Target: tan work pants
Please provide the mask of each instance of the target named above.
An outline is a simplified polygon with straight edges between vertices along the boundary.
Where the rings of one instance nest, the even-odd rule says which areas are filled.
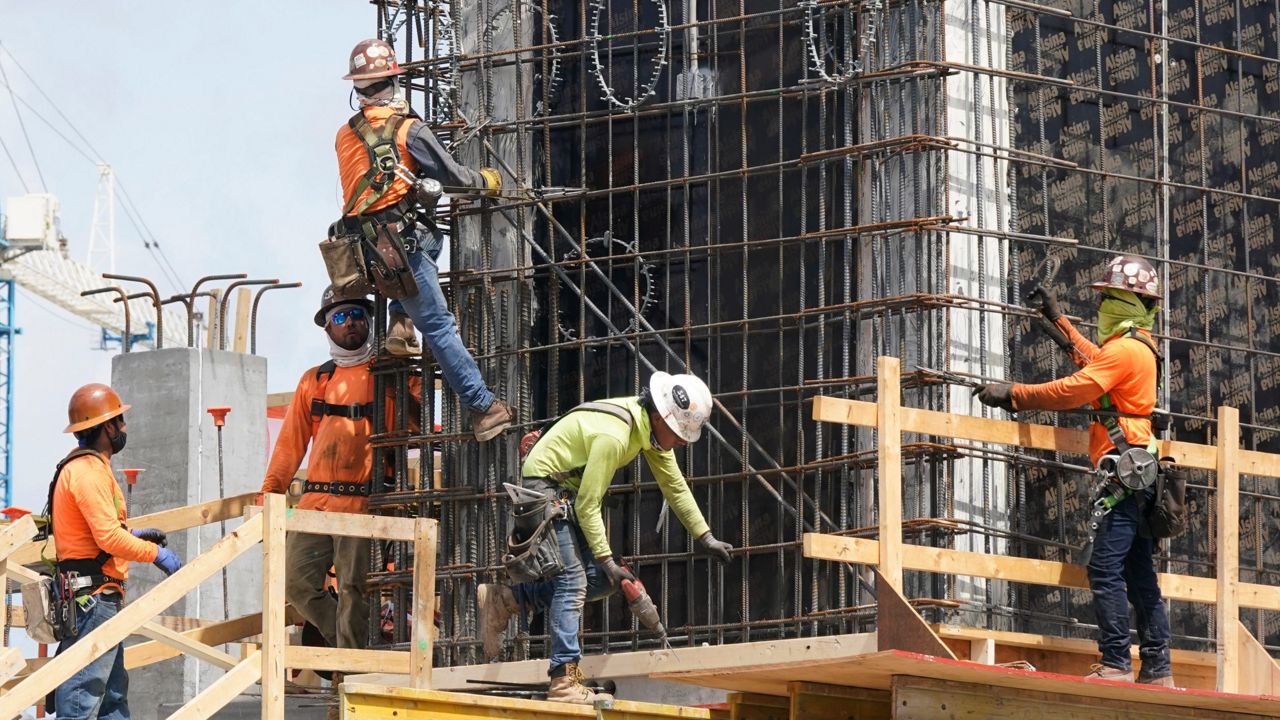
[[[371,541],[367,538],[338,537],[290,532],[287,536],[286,563],[286,597],[305,619],[319,629],[332,647],[366,649],[369,637],[369,621],[366,587]],[[337,575],[338,597],[336,601],[325,588],[326,573],[332,564]]]

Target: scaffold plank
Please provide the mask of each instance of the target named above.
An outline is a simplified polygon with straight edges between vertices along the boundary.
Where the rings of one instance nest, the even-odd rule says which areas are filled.
[[[346,682],[341,685],[340,703],[342,720],[404,720],[414,718],[431,718],[435,720],[466,720],[476,718],[506,718],[514,720],[581,717],[602,720],[644,720],[650,718],[688,718],[709,719],[712,713],[707,709],[616,700],[610,707],[596,708],[590,706],[503,697]]]
[[[852,717],[861,720],[887,720],[892,717],[890,693],[886,691],[828,685],[806,682],[793,682],[787,686],[790,694],[789,711],[789,720],[847,720]]]

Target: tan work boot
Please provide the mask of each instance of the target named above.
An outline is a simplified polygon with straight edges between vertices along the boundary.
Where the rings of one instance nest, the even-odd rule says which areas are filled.
[[[512,424],[516,417],[515,411],[504,401],[495,399],[487,411],[472,411],[472,423],[473,431],[477,441],[485,442],[498,436]]]
[[[577,663],[566,663],[563,668],[565,674],[551,679],[547,697],[547,701],[591,705],[598,701],[613,701],[613,695],[606,693],[593,691],[582,684],[583,677]]]
[[[502,649],[502,640],[510,618],[520,610],[510,586],[496,584],[481,584],[477,590],[477,599],[480,615],[482,646],[486,661],[491,661],[499,655]]]
[[[1086,675],[1084,679],[1089,680],[1104,680],[1133,683],[1134,681],[1134,674],[1131,670],[1127,671],[1099,664],[1095,664],[1091,666],[1091,671]]]
[[[418,339],[415,328],[409,316],[402,313],[393,313],[389,320],[389,326],[385,343],[385,350],[391,356],[404,357],[422,354],[422,347]]]
[[[1171,674],[1159,677],[1155,677],[1143,676],[1140,672],[1136,683],[1168,688],[1175,688],[1177,687]]]

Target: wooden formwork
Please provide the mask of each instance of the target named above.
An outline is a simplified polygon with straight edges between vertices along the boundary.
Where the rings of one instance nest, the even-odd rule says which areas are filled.
[[[342,720],[410,720],[430,718],[434,720],[470,720],[482,718],[507,718],[511,720],[528,720],[581,717],[599,720],[638,720],[670,718],[711,719],[711,710],[618,700],[595,707],[551,702],[377,685],[349,683],[341,685],[340,705]]]

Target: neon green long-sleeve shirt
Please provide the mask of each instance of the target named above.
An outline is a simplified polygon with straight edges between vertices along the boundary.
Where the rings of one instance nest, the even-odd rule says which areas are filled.
[[[635,396],[599,401],[624,407],[634,419],[630,430],[622,420],[606,413],[585,411],[570,413],[561,419],[540,438],[522,465],[522,476],[527,477],[549,477],[556,473],[581,470],[560,483],[576,491],[575,507],[579,526],[594,556],[601,559],[612,555],[600,508],[603,497],[617,471],[626,466],[641,452],[668,504],[691,535],[696,538],[707,532],[709,528],[677,463],[674,452],[653,450],[650,441],[651,428],[649,416]]]

